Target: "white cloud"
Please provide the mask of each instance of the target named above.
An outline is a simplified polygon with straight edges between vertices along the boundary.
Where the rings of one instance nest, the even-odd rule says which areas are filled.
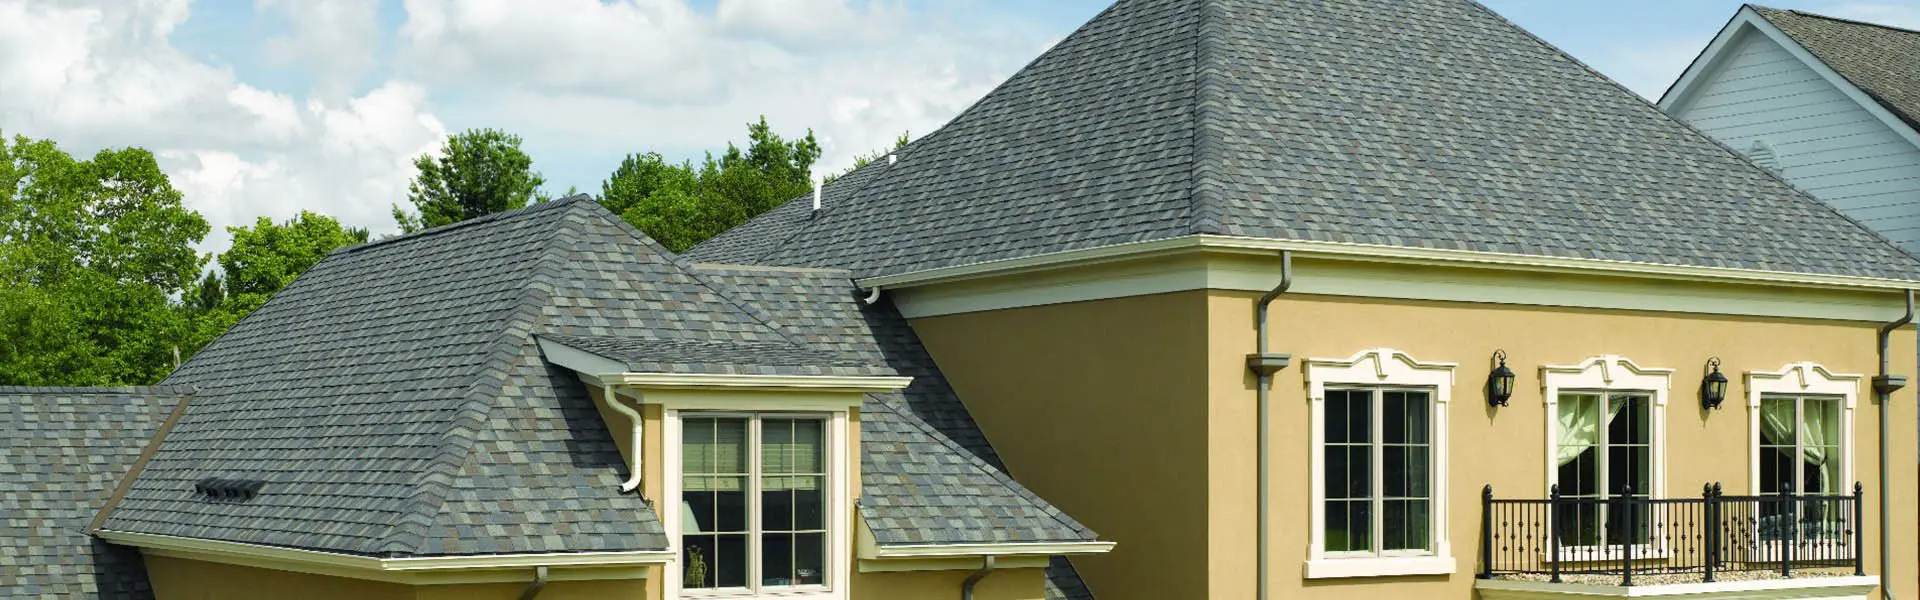
[[[694,10],[682,0],[563,0],[538,4],[505,0],[407,0],[408,22],[401,28],[399,53],[407,76],[465,92],[442,107],[453,120],[504,128],[527,137],[531,146],[540,140],[566,140],[562,145],[620,154],[648,150],[692,152],[717,148],[744,135],[743,124],[763,114],[785,134],[812,126],[826,151],[822,168],[836,169],[850,163],[853,156],[887,145],[904,130],[925,134],[956,114],[1055,40],[1009,21],[988,28],[950,14],[912,13],[895,3],[836,0],[722,0],[711,13]],[[536,153],[536,161],[550,163],[555,157]]]
[[[329,99],[342,98],[351,92],[363,76],[377,64],[379,39],[378,0],[255,0],[256,11],[279,15],[286,21],[287,34],[268,39],[264,51],[269,63],[282,66],[299,63],[310,65],[317,83],[316,92]]]
[[[83,156],[103,147],[136,146],[152,149],[190,207],[204,214],[214,229],[200,248],[215,253],[228,245],[227,226],[250,225],[258,215],[284,220],[303,208],[339,217],[348,224],[386,231],[393,229],[387,206],[404,200],[410,157],[436,147],[445,130],[431,111],[424,87],[392,81],[358,97],[331,99],[319,95],[304,101],[240,82],[231,70],[197,61],[173,46],[167,36],[190,16],[185,0],[111,1],[47,3],[0,0],[0,81],[6,81],[6,93],[0,95],[0,130],[56,141],[69,151]]]

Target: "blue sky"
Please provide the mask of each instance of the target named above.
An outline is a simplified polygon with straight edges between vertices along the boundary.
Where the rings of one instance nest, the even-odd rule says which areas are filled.
[[[0,110],[0,131],[54,139],[76,153],[132,144],[153,149],[189,202],[219,228],[312,209],[379,232],[392,230],[389,205],[404,201],[410,158],[433,149],[448,132],[491,126],[519,134],[555,193],[573,186],[591,192],[626,153],[650,150],[689,159],[741,137],[746,122],[764,114],[785,134],[813,128],[826,147],[825,168],[835,169],[907,129],[918,135],[936,127],[1108,4],[1105,0],[175,0],[0,0]],[[1643,95],[1657,96],[1740,5],[1724,0],[1486,0],[1495,10]],[[1920,0],[1790,0],[1773,5],[1920,28]],[[223,249],[229,236],[219,230],[202,248]]]

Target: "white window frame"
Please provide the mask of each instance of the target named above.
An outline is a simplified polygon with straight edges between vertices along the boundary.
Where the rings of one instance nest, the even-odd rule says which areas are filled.
[[[846,600],[851,573],[850,510],[848,495],[848,434],[850,418],[848,411],[772,411],[696,410],[668,407],[663,412],[664,498],[658,510],[672,547],[677,554],[683,551],[681,513],[683,420],[689,418],[748,418],[757,423],[759,419],[819,419],[825,423],[825,448],[827,468],[824,514],[826,533],[824,585],[771,588],[757,591],[761,557],[758,545],[750,544],[749,553],[748,588],[703,589],[683,589],[684,567],[677,561],[666,567],[665,598],[778,598],[784,600]],[[759,460],[758,425],[750,425],[750,481],[748,525],[754,539],[760,533]]]
[[[1305,575],[1308,579],[1379,576],[1452,574],[1458,566],[1452,555],[1449,532],[1448,419],[1456,363],[1420,362],[1401,350],[1374,347],[1344,359],[1310,358],[1303,362],[1308,389],[1310,417],[1310,530]],[[1429,537],[1433,550],[1429,552],[1397,552],[1359,556],[1325,552],[1326,531],[1325,444],[1326,393],[1328,389],[1417,389],[1430,392],[1430,500]],[[1380,469],[1376,463],[1373,476],[1378,481]]]
[[[1594,356],[1574,365],[1543,365],[1540,370],[1543,393],[1546,435],[1543,462],[1545,466],[1546,495],[1558,482],[1558,401],[1563,393],[1593,393],[1605,396],[1610,393],[1643,393],[1649,396],[1650,439],[1651,489],[1643,492],[1649,500],[1666,498],[1667,408],[1674,369],[1643,367],[1626,358],[1616,355]],[[1605,559],[1618,558],[1619,546],[1610,545],[1606,548],[1568,547],[1575,554]],[[1659,558],[1668,555],[1668,548],[1654,548],[1651,544],[1635,544],[1634,558]]]
[[[1865,377],[1858,374],[1837,374],[1816,363],[1803,361],[1788,364],[1775,371],[1748,371],[1744,377],[1747,389],[1749,414],[1750,494],[1759,495],[1761,482],[1760,473],[1760,408],[1764,397],[1802,397],[1819,396],[1840,398],[1842,402],[1840,453],[1842,489],[1831,495],[1850,495],[1844,488],[1855,480],[1854,446],[1855,434],[1854,422],[1857,399]]]

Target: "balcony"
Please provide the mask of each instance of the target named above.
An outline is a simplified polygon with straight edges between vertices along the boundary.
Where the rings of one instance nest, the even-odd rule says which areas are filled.
[[[1852,495],[1778,494],[1759,496],[1724,495],[1715,483],[1697,497],[1655,499],[1634,495],[1630,489],[1610,498],[1562,497],[1556,487],[1547,499],[1496,499],[1490,486],[1483,493],[1480,569],[1476,586],[1486,600],[1563,597],[1812,598],[1866,598],[1879,579],[1864,575],[1861,485],[1855,484]]]

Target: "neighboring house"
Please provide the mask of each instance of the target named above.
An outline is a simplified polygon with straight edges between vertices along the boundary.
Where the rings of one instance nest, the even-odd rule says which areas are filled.
[[[1658,103],[1660,107],[1891,239],[1910,252],[1920,252],[1920,66],[1920,32],[1802,12],[1747,5],[1742,7]]]
[[[186,400],[143,453],[116,446],[124,479],[29,487],[26,498],[78,493],[105,508],[49,514],[66,547],[24,596],[92,596],[88,581],[144,576],[156,598],[969,598],[1264,598],[1866,598],[1882,585],[1902,599],[1919,595],[1920,525],[1920,485],[1910,467],[1886,473],[1882,455],[1913,456],[1916,445],[1915,398],[1886,357],[1916,355],[1909,291],[1920,286],[1920,260],[1469,0],[1247,2],[1237,0],[1121,0],[943,127],[875,163],[675,257],[589,201],[574,198],[335,252],[151,391],[109,392],[149,416]],[[75,391],[26,389],[8,399],[52,405]],[[55,452],[81,456],[106,447],[70,433]]]

